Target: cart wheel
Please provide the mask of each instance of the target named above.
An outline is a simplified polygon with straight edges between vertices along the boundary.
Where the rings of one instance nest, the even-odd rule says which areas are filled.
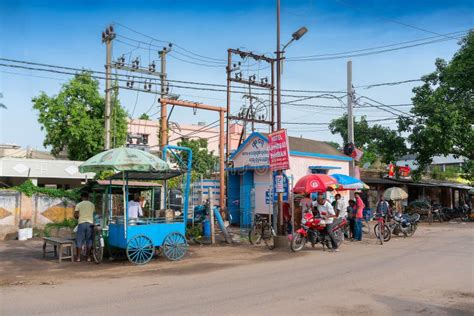
[[[182,234],[176,232],[172,232],[166,236],[162,246],[163,253],[169,260],[174,261],[181,259],[185,254],[187,250],[188,246],[187,242],[185,238]]]
[[[139,265],[148,263],[154,255],[154,247],[151,239],[146,236],[142,235],[137,235],[132,238],[127,244],[126,253],[127,257],[131,263],[137,264]]]

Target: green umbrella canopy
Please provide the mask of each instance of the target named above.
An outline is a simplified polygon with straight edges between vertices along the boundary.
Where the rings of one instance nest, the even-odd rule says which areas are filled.
[[[109,170],[118,171],[132,171],[153,172],[170,170],[168,163],[157,157],[147,152],[140,150],[131,148],[121,147],[102,152],[90,158],[78,167],[81,173],[92,172],[96,173],[102,171]]]

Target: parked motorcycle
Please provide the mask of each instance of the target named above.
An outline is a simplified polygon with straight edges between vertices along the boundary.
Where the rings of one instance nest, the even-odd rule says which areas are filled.
[[[388,225],[392,234],[398,235],[403,234],[405,237],[409,237],[413,236],[417,228],[417,226],[420,221],[420,215],[416,213],[410,215],[406,214],[396,213],[391,220]]]
[[[330,237],[325,230],[326,226],[324,221],[320,218],[317,218],[308,213],[303,218],[301,223],[302,227],[296,231],[291,242],[290,247],[294,253],[303,249],[307,242],[310,242],[313,248],[317,244],[323,244],[323,250],[326,246],[328,249],[332,248]],[[338,218],[334,220],[334,221],[332,230],[335,236],[337,244],[341,245],[344,235],[344,229],[347,224],[347,220]]]

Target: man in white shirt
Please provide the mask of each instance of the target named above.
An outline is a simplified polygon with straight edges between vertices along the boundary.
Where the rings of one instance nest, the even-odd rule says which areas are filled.
[[[332,247],[332,251],[339,252],[338,247],[336,239],[333,232],[332,233],[333,223],[334,219],[336,216],[334,209],[329,201],[328,201],[321,195],[319,195],[317,200],[318,204],[317,207],[320,217],[325,221],[326,225],[326,231],[328,234],[330,238]]]
[[[335,210],[337,217],[342,219],[347,217],[347,206],[344,199],[340,194],[336,194],[335,199]]]
[[[135,194],[133,200],[130,200],[128,203],[128,219],[136,219],[140,216],[143,216],[143,211],[140,202],[140,196],[137,194]]]

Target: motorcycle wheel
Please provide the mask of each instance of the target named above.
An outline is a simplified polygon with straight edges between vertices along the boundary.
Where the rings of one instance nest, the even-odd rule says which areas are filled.
[[[293,252],[297,252],[303,249],[306,243],[306,237],[298,233],[293,237],[293,238],[290,244],[290,247]]]
[[[412,224],[409,230],[407,231],[406,236],[408,237],[412,237],[414,234],[417,228],[417,225],[416,224]]]
[[[338,247],[342,244],[344,235],[342,229],[339,229],[334,232],[334,236],[336,237],[336,242],[338,246]]]

